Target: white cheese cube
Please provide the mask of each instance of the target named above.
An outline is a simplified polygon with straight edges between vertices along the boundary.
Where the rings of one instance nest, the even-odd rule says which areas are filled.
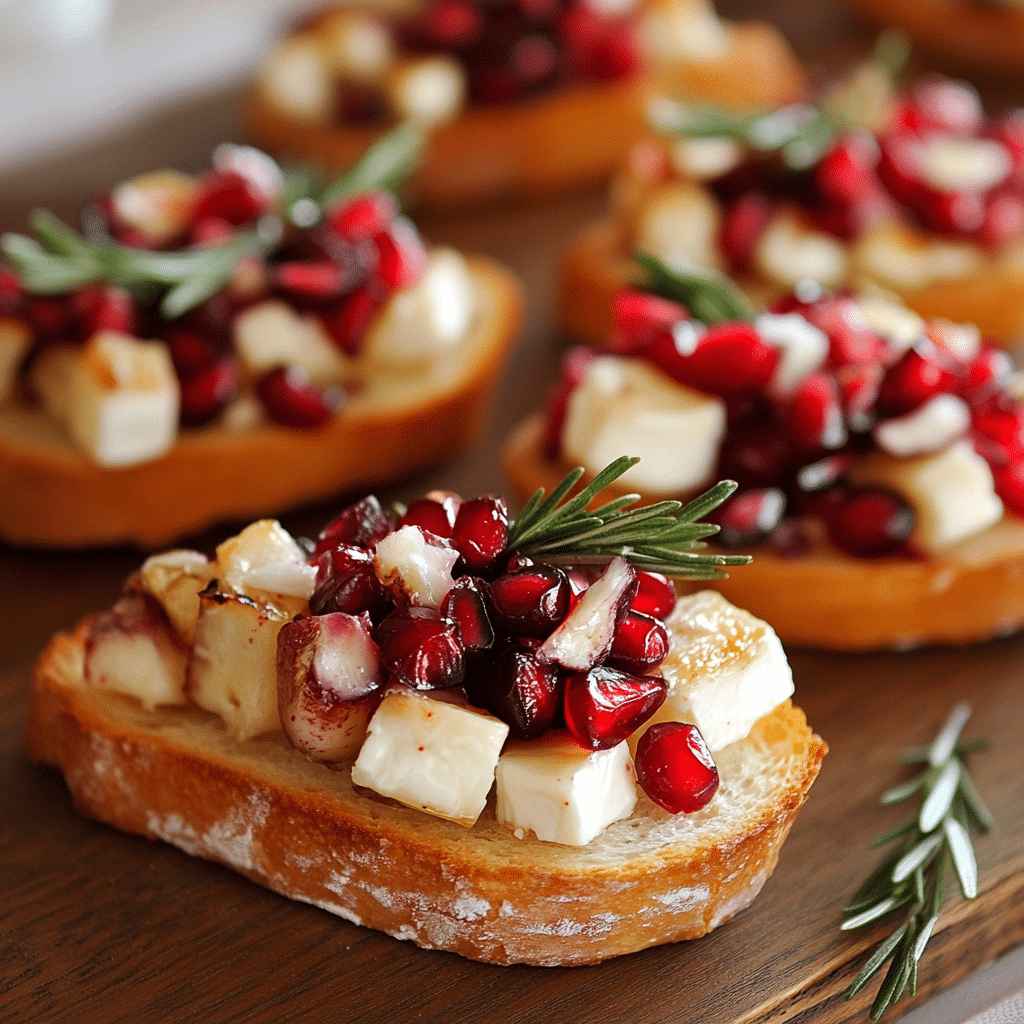
[[[673,720],[696,725],[712,753],[747,736],[754,723],[791,696],[794,691],[792,674],[779,638],[767,623],[734,606],[715,591],[706,590],[681,598],[665,622],[674,640],[669,654],[658,670],[670,686],[666,701],[647,725]]]
[[[462,66],[453,58],[446,54],[412,59],[394,65],[389,72],[386,84],[386,90],[391,107],[400,118],[431,126],[450,120],[458,114],[464,103],[467,83]]]
[[[631,815],[637,799],[634,771],[627,744],[623,742],[608,750],[589,751],[579,746],[566,731],[554,730],[530,742],[512,741],[499,761],[496,773],[497,789],[496,819],[514,829],[532,830],[539,840],[573,846],[584,846],[612,823]]]
[[[259,86],[266,99],[281,112],[297,119],[313,123],[327,123],[331,118],[334,99],[333,92],[334,88],[328,55],[318,39],[307,35],[293,37],[277,46],[262,66],[259,78]]]
[[[369,723],[368,734],[352,770],[352,782],[409,806],[470,827],[484,808],[501,749],[508,733],[508,726],[496,718],[467,705],[403,688],[390,690]]]
[[[438,609],[455,582],[450,572],[460,555],[454,547],[431,544],[419,527],[409,525],[393,531],[377,543],[375,550],[375,571],[379,579],[395,596],[413,605]]]
[[[811,227],[794,211],[784,209],[774,215],[755,246],[753,260],[758,270],[771,280],[792,288],[807,278],[829,287],[837,287],[845,281],[849,274],[849,257],[845,246],[835,237]]]
[[[971,410],[962,399],[950,394],[941,394],[933,397],[914,410],[902,416],[880,422],[873,431],[873,436],[879,448],[894,456],[907,457],[943,449],[965,434],[971,423]]]
[[[635,249],[653,255],[675,269],[681,270],[719,266],[721,262],[718,248],[721,214],[716,202],[704,188],[684,181],[661,186],[648,199],[642,211],[636,228]]]
[[[1012,168],[1012,159],[1006,147],[997,141],[974,138],[958,138],[951,135],[934,134],[923,138],[918,143],[919,164],[918,172],[922,180],[936,190],[944,192],[971,191],[984,192],[998,184],[1008,176]]]
[[[681,3],[676,0],[664,0],[646,6],[640,26],[640,36],[645,52],[656,62],[672,64],[683,61],[705,64],[720,59],[728,50],[730,44],[728,32],[709,3],[702,1]]]
[[[69,427],[73,440],[97,464],[110,467],[123,467],[153,460],[171,448],[176,440],[180,394],[178,382],[167,347],[162,343],[141,341],[111,332],[100,332],[93,336],[80,351],[71,368],[68,391]]]
[[[308,564],[305,552],[277,520],[263,519],[246,526],[238,535],[223,542],[217,547],[216,556],[217,567],[223,578],[230,586],[240,591],[262,591],[309,600],[315,583],[316,568]]]
[[[728,172],[739,164],[743,156],[743,150],[737,141],[722,137],[697,137],[674,140],[670,150],[670,156],[673,167],[681,176],[700,181],[714,179]]]
[[[216,566],[201,553],[190,550],[174,550],[150,556],[138,572],[138,585],[159,603],[179,636],[191,647],[200,610],[200,593],[214,577]]]
[[[394,57],[394,46],[391,33],[377,17],[361,11],[340,9],[331,15],[325,26],[325,55],[339,76],[348,81],[364,83],[372,83],[380,79]]]
[[[145,236],[154,245],[164,245],[175,239],[188,224],[199,188],[195,178],[173,169],[162,169],[142,174],[121,183],[112,190],[110,200],[117,218]]]
[[[792,395],[801,382],[822,365],[829,353],[829,341],[826,334],[797,313],[781,314],[762,313],[755,319],[755,328],[761,337],[779,351],[780,357],[768,386],[774,396],[782,398]]]
[[[580,384],[570,396],[561,440],[563,457],[595,473],[621,455],[639,456],[642,460],[620,478],[623,485],[654,495],[666,495],[695,490],[708,482],[715,465],[726,424],[726,413],[723,401],[681,385],[656,368],[645,363],[612,356],[601,356],[591,362]]]
[[[1002,517],[1004,507],[995,492],[992,473],[986,461],[976,453],[968,440],[961,440],[936,453],[903,459],[881,452],[873,453],[852,466],[848,474],[851,484],[885,486],[903,496],[916,512],[917,520],[910,538],[911,545],[924,554],[938,553],[953,544],[988,528]]]
[[[900,354],[908,350],[925,336],[926,323],[920,316],[897,300],[886,295],[859,295],[855,303],[863,315],[866,326],[887,341],[894,354]]]
[[[934,236],[926,236],[900,224],[881,224],[864,232],[854,244],[853,255],[855,268],[870,277],[897,288],[908,289],[924,287],[935,281],[957,279],[978,273],[982,270],[984,255],[977,247],[970,243],[938,241]]]

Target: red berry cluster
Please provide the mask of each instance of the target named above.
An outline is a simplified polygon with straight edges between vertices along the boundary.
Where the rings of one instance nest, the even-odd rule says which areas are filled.
[[[909,220],[932,232],[969,239],[986,246],[995,246],[1024,237],[1024,118],[1019,111],[993,120],[986,117],[977,93],[969,84],[934,75],[922,80],[901,96],[885,130],[876,135],[863,130],[844,133],[812,167],[796,171],[784,165],[778,154],[754,156],[709,184],[725,209],[719,242],[733,273],[749,271],[753,252],[774,210],[784,203],[797,203],[820,229],[849,240],[868,226],[901,210]],[[1006,157],[1007,171],[995,184],[938,189],[924,171],[926,148],[935,140],[983,140],[999,145]]]
[[[805,554],[811,541],[799,524],[804,515],[823,519],[835,546],[860,558],[906,552],[906,542],[915,524],[915,513],[903,499],[888,490],[850,486],[844,477],[853,462],[878,447],[878,430],[940,395],[954,395],[966,404],[970,417],[968,436],[992,469],[998,495],[1011,512],[1024,516],[1024,404],[1004,387],[1014,367],[1005,352],[985,343],[969,353],[953,344],[952,327],[934,322],[911,348],[902,349],[870,329],[851,294],[820,294],[806,301],[792,295],[775,303],[772,314],[795,314],[827,337],[828,352],[824,362],[784,394],[771,386],[782,351],[751,322],[731,321],[707,327],[690,319],[684,306],[644,292],[629,291],[619,294],[614,305],[615,332],[611,349],[621,356],[646,360],[681,384],[725,400],[729,425],[719,453],[716,476],[738,481],[740,490],[711,517],[722,527],[717,539],[726,546],[743,547],[768,540],[786,554]],[[557,458],[568,402],[597,352],[581,347],[570,350],[549,401],[545,439],[548,457]]]
[[[586,750],[610,749],[625,740],[661,706],[667,694],[666,680],[652,673],[668,654],[670,639],[664,620],[675,604],[675,589],[667,577],[634,569],[621,558],[615,561],[616,583],[607,602],[600,607],[596,633],[559,651],[551,646],[553,635],[570,617],[591,587],[612,567],[559,567],[507,552],[508,519],[504,500],[490,496],[464,501],[448,495],[415,500],[397,520],[371,496],[347,508],[322,531],[310,556],[318,571],[309,609],[315,616],[339,612],[358,617],[377,646],[386,681],[423,691],[462,687],[470,702],[506,722],[513,737],[529,741],[554,727],[565,727]],[[410,526],[421,531],[427,543],[457,551],[453,585],[437,609],[409,603],[408,595],[382,582],[375,565],[375,547],[392,532]],[[672,810],[695,810],[712,798],[718,776],[698,734],[691,743],[704,750],[703,759],[674,757],[671,764],[659,765],[656,751],[637,762],[638,775],[661,779],[651,797]],[[674,731],[697,732],[692,727],[673,724]]]
[[[252,256],[243,261],[244,286],[233,282],[174,321],[163,320],[154,303],[114,285],[95,285],[61,296],[34,296],[20,290],[15,276],[6,271],[0,289],[0,313],[26,320],[35,336],[33,355],[53,344],[81,344],[100,329],[166,341],[181,385],[181,425],[194,427],[209,423],[238,395],[242,376],[232,340],[233,324],[241,312],[268,298],[277,298],[318,319],[337,347],[348,354],[358,351],[374,313],[395,290],[416,281],[422,273],[426,252],[412,224],[400,215],[389,192],[360,193],[328,211],[322,221],[309,229],[291,229],[280,247],[265,259]],[[250,229],[265,214],[278,212],[280,198],[243,149],[239,158],[225,157],[200,180],[183,231],[159,249],[171,251],[225,241],[238,230]],[[284,365],[269,370],[256,383],[256,392],[272,421],[286,426],[310,429],[326,423],[344,399],[341,388],[315,385],[301,367]],[[114,241],[139,249],[157,249],[151,240],[118,216],[116,205],[107,194],[89,214]]]

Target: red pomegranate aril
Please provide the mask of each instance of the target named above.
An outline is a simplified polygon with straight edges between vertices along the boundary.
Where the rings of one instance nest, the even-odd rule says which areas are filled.
[[[796,472],[796,484],[803,492],[812,492],[825,490],[837,484],[857,459],[859,454],[849,449],[828,456],[818,461],[804,465]]]
[[[665,680],[660,676],[638,675],[601,665],[586,672],[566,672],[563,710],[568,730],[582,747],[591,750],[609,749],[624,741],[655,713],[665,700],[668,688]]]
[[[922,79],[911,88],[908,98],[918,119],[918,128],[938,130],[964,136],[976,133],[983,124],[985,116],[980,97],[976,89],[966,82],[935,74]]]
[[[397,217],[389,230],[379,232],[372,238],[378,252],[378,262],[372,273],[373,280],[385,289],[387,293],[413,283],[422,275],[426,260],[426,250],[411,223]]]
[[[504,550],[508,539],[508,516],[506,502],[501,497],[485,496],[463,502],[459,508],[452,528],[451,537],[461,556],[463,564],[471,571],[484,571],[490,569]]]
[[[80,331],[73,329],[74,313],[72,307],[65,298],[37,297],[32,296],[26,303],[26,318],[41,341],[56,340],[68,342],[84,339]]]
[[[820,160],[814,168],[814,176],[818,188],[825,197],[847,204],[856,204],[870,199],[879,187],[876,170],[880,154],[878,144],[873,135],[867,132],[854,132],[841,137],[835,144]]]
[[[785,494],[779,488],[759,488],[740,492],[723,504],[712,517],[721,529],[715,538],[724,546],[734,548],[756,544],[763,540],[773,531],[780,521],[786,508]]]
[[[976,234],[976,241],[985,246],[998,247],[1019,239],[1024,233],[1024,198],[1019,191],[1019,184],[990,192],[983,200],[984,206],[983,221]]]
[[[565,573],[556,567],[539,564],[505,573],[490,583],[488,593],[492,618],[498,628],[511,635],[545,638],[561,623],[570,610],[572,589]]]
[[[442,502],[432,498],[424,497],[412,501],[400,517],[396,528],[407,526],[415,526],[438,537],[450,539],[457,512],[454,502]]]
[[[629,607],[632,611],[664,620],[675,607],[677,598],[674,585],[668,577],[662,574],[638,570],[637,575],[638,590]]]
[[[217,217],[237,226],[248,222],[268,211],[267,195],[245,176],[233,171],[214,171],[207,175],[201,184],[201,190],[193,210],[193,220],[198,221],[208,218]]]
[[[358,289],[328,312],[321,314],[321,319],[327,332],[340,349],[349,354],[357,353],[383,300],[376,292],[366,287]]]
[[[376,628],[375,639],[380,649],[381,664],[388,670],[392,680],[419,690],[442,689],[460,685],[465,675],[465,650],[458,637],[456,626],[444,620],[437,611],[422,606],[393,611]]]
[[[922,159],[920,143],[916,137],[901,132],[891,132],[880,140],[881,146],[881,154],[878,166],[878,174],[885,187],[896,200],[913,208],[920,197],[924,188],[920,174],[920,166]]]
[[[373,615],[381,615],[387,607],[385,592],[375,572],[373,554],[364,548],[351,544],[337,544],[320,553],[316,560],[317,570],[313,593],[310,599],[310,610],[315,615],[339,612],[355,615],[367,612]]]
[[[457,634],[467,653],[477,653],[491,647],[495,639],[495,633],[486,609],[484,594],[480,580],[472,576],[464,576],[457,579],[441,604],[440,611],[442,616],[456,627]]]
[[[875,363],[841,365],[836,371],[836,382],[839,389],[844,416],[850,428],[855,431],[864,432],[870,429],[877,418],[875,408],[885,371],[883,367]]]
[[[605,664],[613,668],[637,675],[645,674],[660,665],[669,652],[670,642],[667,628],[660,619],[629,609],[625,613],[619,623]]]
[[[1008,353],[1003,350],[990,345],[983,345],[964,373],[961,383],[961,394],[973,408],[994,392],[999,390],[1014,372],[1014,363]]]
[[[351,283],[349,274],[338,264],[328,261],[306,262],[287,262],[276,265],[272,270],[271,277],[272,283],[276,288],[292,298],[309,301],[329,301],[342,295],[348,288]]]
[[[569,400],[573,391],[581,382],[589,365],[597,355],[596,350],[583,346],[576,346],[569,349],[563,358],[560,376],[549,395],[547,403],[543,441],[544,452],[550,457],[556,457],[560,449],[561,436],[567,412]]]
[[[923,189],[913,207],[925,228],[938,233],[959,236],[968,236],[984,230],[986,209],[983,197],[976,192],[937,192]]]
[[[815,452],[821,450],[834,450],[846,443],[847,435],[840,399],[839,389],[834,376],[826,372],[814,372],[804,379],[790,398],[783,412],[785,427],[789,437],[803,452]]]
[[[333,547],[343,545],[353,545],[369,549],[392,530],[391,517],[385,512],[376,496],[369,495],[349,506],[340,513],[320,532],[314,552],[315,556]]]
[[[484,17],[476,5],[466,0],[435,0],[422,11],[418,18],[417,28],[434,45],[446,48],[455,48],[463,46],[473,41],[482,29]]]
[[[568,74],[573,79],[580,81],[589,79],[595,76],[597,68],[598,52],[602,39],[603,29],[599,15],[585,4],[575,4],[568,7],[560,16],[558,22],[558,34],[560,39],[562,52],[566,53]]]
[[[236,226],[224,218],[216,216],[208,216],[197,221],[190,227],[189,238],[192,244],[203,247],[207,247],[224,243],[236,233]]]
[[[825,333],[829,340],[829,362],[834,368],[880,362],[887,359],[889,351],[888,343],[868,327],[854,298],[845,295],[826,297],[801,310],[806,319]]]
[[[614,332],[612,347],[617,353],[624,354],[639,352],[652,342],[657,335],[672,328],[674,324],[689,317],[687,309],[679,303],[638,290],[626,289],[618,292],[613,300],[612,313]]]
[[[680,383],[723,398],[755,397],[763,393],[774,371],[780,356],[778,350],[764,342],[751,324],[743,322],[730,322],[710,327],[696,339],[693,349],[689,351],[689,338],[685,347],[680,346],[678,337],[663,335],[646,351],[645,356]]]
[[[735,480],[743,487],[764,487],[780,484],[794,465],[794,455],[792,447],[782,432],[773,424],[758,420],[736,422],[727,434],[721,448],[717,472],[718,478]]]
[[[533,650],[522,644],[513,644],[504,648],[487,668],[486,677],[471,695],[481,701],[485,707],[509,726],[511,736],[528,741],[539,737],[560,719],[564,696],[564,679],[562,671],[556,666],[539,662]]]
[[[632,21],[626,17],[607,21],[596,50],[594,62],[594,74],[597,79],[604,81],[614,81],[632,76],[640,70],[642,59],[640,48]]]
[[[237,396],[239,384],[239,372],[236,360],[232,357],[224,357],[196,374],[181,381],[180,390],[180,419],[183,426],[198,427],[211,421]]]
[[[719,772],[697,726],[674,722],[654,724],[645,731],[638,741],[634,765],[641,788],[650,799],[671,814],[693,813],[705,807],[716,794],[719,784]]]
[[[124,289],[113,285],[95,285],[81,289],[72,296],[72,305],[82,325],[83,334],[87,337],[98,331],[107,330],[127,335],[134,336],[138,331],[138,313],[132,296]]]
[[[861,558],[881,557],[901,551],[914,528],[916,517],[913,510],[900,496],[881,488],[850,489],[829,508],[826,517],[826,525],[831,542],[846,554]]]
[[[548,84],[558,73],[558,53],[553,43],[545,36],[539,33],[525,36],[514,45],[510,54],[509,63],[513,73],[519,81],[521,90],[525,93]]]
[[[371,192],[361,194],[334,207],[327,213],[326,224],[330,231],[348,241],[371,239],[382,232],[386,231],[399,212],[392,194],[385,192]]]
[[[742,273],[750,269],[755,249],[769,223],[775,204],[766,193],[751,191],[738,196],[726,206],[719,231],[719,245],[728,262],[730,269],[735,273]]]
[[[344,391],[337,387],[320,387],[311,381],[305,371],[296,366],[273,368],[257,382],[257,392],[271,419],[280,425],[301,429],[314,429],[327,423],[344,402]]]
[[[164,339],[169,349],[177,374],[184,379],[201,373],[213,366],[219,360],[218,351],[206,338],[195,332],[184,329],[170,328],[165,331]]]
[[[937,348],[930,342],[922,341],[907,351],[886,373],[881,382],[877,402],[878,412],[885,418],[899,416],[912,411],[937,394],[955,391],[956,376],[943,362]]]
[[[988,407],[976,411],[972,417],[972,430],[975,449],[993,467],[1010,465],[1021,460],[1024,455],[1024,403],[1014,403],[1008,406],[994,401]]]

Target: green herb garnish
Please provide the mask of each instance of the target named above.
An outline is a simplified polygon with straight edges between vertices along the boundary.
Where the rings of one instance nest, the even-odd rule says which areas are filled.
[[[678,578],[697,580],[719,579],[727,576],[719,567],[749,563],[750,556],[705,553],[703,539],[718,533],[718,525],[697,522],[733,494],[737,484],[725,480],[686,505],[670,500],[625,511],[640,499],[640,494],[627,494],[591,511],[588,506],[598,493],[641,460],[624,456],[611,463],[574,497],[568,497],[585,472],[579,467],[567,474],[548,496],[540,488],[526,504],[520,515],[510,524],[507,550],[542,558],[549,563],[603,563],[620,554],[638,568]]]
[[[987,748],[986,740],[960,741],[959,736],[971,713],[970,705],[958,704],[929,748],[907,752],[902,761],[926,765],[923,771],[910,781],[884,793],[880,799],[885,805],[900,803],[920,792],[923,801],[915,820],[875,838],[874,847],[900,841],[856,893],[844,912],[843,931],[862,927],[903,908],[908,908],[904,923],[878,946],[844,996],[850,1000],[891,959],[891,963],[870,1011],[875,1021],[907,991],[911,997],[916,993],[917,966],[935,926],[945,895],[945,876],[951,863],[964,898],[973,899],[977,894],[978,871],[970,833],[971,825],[984,832],[992,825],[992,815],[982,801],[968,773],[963,759],[966,754]]]
[[[640,285],[644,290],[684,305],[692,318],[710,326],[727,321],[753,321],[756,315],[754,308],[742,291],[726,276],[715,272],[685,273],[672,269],[658,258],[646,253],[636,253],[634,259],[646,271]]]

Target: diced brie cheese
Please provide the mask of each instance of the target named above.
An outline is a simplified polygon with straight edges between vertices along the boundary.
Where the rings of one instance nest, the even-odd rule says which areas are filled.
[[[754,723],[791,696],[794,690],[791,671],[779,638],[767,623],[736,607],[715,591],[706,590],[681,598],[665,622],[673,638],[670,653],[658,670],[670,686],[665,703],[647,724],[672,721],[696,724],[712,753],[747,736]]]
[[[698,63],[711,63],[718,59],[729,49],[728,33],[710,5],[702,0],[683,2],[663,0],[647,6],[640,25],[640,34],[644,51],[651,59],[663,63],[675,63],[682,60]]]
[[[142,234],[156,247],[170,242],[184,230],[188,224],[198,191],[198,184],[195,178],[173,169],[165,169],[146,173],[122,182],[112,190],[110,200],[116,217]]]
[[[792,394],[803,380],[822,365],[829,353],[829,341],[826,334],[797,313],[780,314],[762,313],[756,318],[755,328],[760,336],[779,351],[780,357],[768,386],[774,396],[784,398]]]
[[[308,600],[312,593],[317,569],[308,564],[305,552],[277,520],[265,519],[252,523],[235,536],[223,542],[217,547],[216,562],[223,579],[232,587],[240,591],[264,591]]]
[[[717,245],[720,229],[721,213],[716,203],[706,190],[695,184],[678,182],[661,186],[651,194],[640,214],[634,245],[636,250],[653,255],[675,269],[683,270],[695,267],[716,267],[722,262]]]
[[[68,398],[68,424],[73,440],[95,463],[110,467],[123,467],[153,460],[170,449],[176,440],[180,394],[178,382],[166,344],[154,342],[145,342],[110,332],[100,332],[93,336],[80,351],[71,368]]]
[[[408,60],[392,67],[388,75],[386,90],[391,106],[399,117],[426,125],[436,125],[453,118],[461,109],[465,101],[467,82],[462,67],[454,58],[447,55],[436,55]]]
[[[32,339],[30,330],[23,321],[7,317],[0,317],[0,405],[5,403],[14,395],[19,368],[24,357],[30,348]]]
[[[986,191],[1003,181],[1012,170],[1012,160],[1006,147],[997,141],[975,138],[959,138],[949,135],[936,134],[922,138],[918,144],[918,172],[922,180],[936,190],[944,192],[971,191]]]
[[[887,341],[894,355],[901,354],[915,345],[925,335],[926,323],[918,314],[904,305],[898,300],[887,295],[874,295],[862,294],[857,297],[857,306],[863,315],[866,326]]]
[[[411,807],[470,826],[484,808],[509,726],[478,709],[404,688],[389,691],[369,723],[368,734],[352,770],[352,782]]]
[[[394,57],[394,47],[391,34],[379,19],[362,11],[339,9],[331,15],[325,27],[326,44],[325,55],[337,73],[345,80],[363,83],[372,83],[379,80]]]
[[[454,249],[436,248],[429,254],[423,275],[417,283],[394,293],[381,308],[371,324],[360,351],[361,361],[397,368],[415,368],[462,341],[477,311],[477,292],[464,257]]]
[[[906,457],[941,450],[965,434],[971,423],[971,410],[962,399],[950,394],[941,394],[933,397],[911,412],[899,417],[880,422],[874,429],[873,436],[879,448],[894,456]]]
[[[854,244],[853,253],[854,263],[857,270],[882,283],[905,289],[921,288],[937,280],[951,280],[969,276],[982,270],[983,256],[977,247],[967,243],[943,241],[916,233],[906,226],[898,224],[881,224],[864,232]]]
[[[743,155],[743,150],[735,140],[721,137],[696,137],[692,138],[681,138],[673,142],[669,152],[673,168],[682,176],[699,181],[704,181],[719,177],[731,170],[739,164]]]
[[[909,542],[918,550],[927,554],[938,553],[956,542],[980,532],[997,522],[1003,514],[1003,504],[995,493],[992,473],[986,461],[976,453],[968,440],[961,440],[934,454],[902,459],[883,452],[875,452],[854,464],[848,472],[849,481],[856,485],[877,485],[890,488],[904,497],[916,511],[917,520]]]
[[[783,209],[774,215],[755,246],[753,260],[758,270],[771,280],[789,287],[794,287],[807,278],[829,287],[837,287],[847,279],[850,269],[848,252],[843,244],[833,236],[808,226],[794,211]]]
[[[586,751],[565,731],[553,729],[538,739],[527,742],[511,741],[498,763],[496,774],[496,819],[514,829],[532,830],[539,840],[573,846],[585,846],[609,825],[632,814],[637,799],[635,774],[626,742],[602,751]]]
[[[150,556],[142,565],[138,576],[140,587],[160,604],[179,636],[191,646],[193,641],[200,608],[199,594],[214,577],[216,566],[199,552],[190,550],[174,550]]]
[[[344,381],[349,369],[349,360],[328,338],[316,319],[301,316],[292,307],[280,300],[266,300],[244,310],[235,317],[232,329],[235,348],[242,363],[249,372],[257,376],[282,365],[295,365],[304,369],[315,384],[326,385]]]
[[[420,528],[409,525],[393,531],[378,542],[375,551],[375,571],[381,582],[398,596],[413,605],[438,609],[454,583],[451,571],[460,554],[454,547],[430,544]]]
[[[727,422],[724,402],[679,384],[658,369],[642,362],[602,355],[591,362],[581,383],[571,394],[561,441],[563,457],[595,473],[621,455],[639,456],[642,460],[620,478],[623,485],[656,495],[690,491],[705,485],[713,471]]]
[[[325,123],[330,120],[334,101],[334,92],[328,57],[318,39],[308,35],[293,36],[276,47],[262,66],[259,79],[260,88],[266,98],[283,113],[301,120],[316,123]]]

